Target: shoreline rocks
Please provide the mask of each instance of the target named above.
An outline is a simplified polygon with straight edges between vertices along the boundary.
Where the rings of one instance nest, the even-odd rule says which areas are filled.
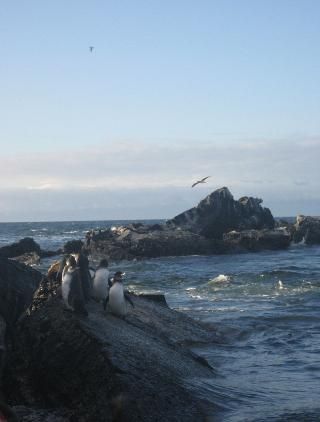
[[[0,298],[0,384],[2,389],[3,368],[5,367],[8,345],[8,338],[13,338],[15,325],[18,319],[28,307],[32,301],[34,291],[36,290],[40,283],[42,276],[39,272],[25,265],[8,259],[4,257],[0,257],[0,289],[1,293]],[[17,420],[11,410],[5,403],[2,390],[0,393],[0,414],[9,415],[8,420],[16,421]]]
[[[203,359],[197,356],[185,346],[195,343],[217,343],[217,336],[215,330],[165,306],[164,300],[154,301],[152,297],[131,296],[135,306],[125,318],[118,318],[102,310],[101,304],[92,303],[88,304],[89,318],[78,318],[72,313],[65,311],[62,302],[56,294],[48,295],[45,288],[40,288],[38,295],[42,296],[42,300],[38,301],[31,314],[22,320],[17,327],[16,340],[19,344],[19,348],[13,350],[9,360],[13,363],[6,373],[6,385],[10,387],[9,404],[28,408],[57,409],[70,420],[106,422],[111,421],[152,421],[156,420],[177,421],[205,421],[208,406],[213,413],[213,405],[203,401],[196,394],[196,388],[192,388],[193,379],[201,380],[213,376],[213,371]]]
[[[60,249],[56,251],[50,251],[42,250],[39,244],[32,239],[34,238],[26,237],[14,243],[1,247],[0,248],[0,257],[8,258],[13,259],[21,263],[28,265],[36,265],[40,263],[41,258],[45,258],[55,256],[61,254],[62,250]]]

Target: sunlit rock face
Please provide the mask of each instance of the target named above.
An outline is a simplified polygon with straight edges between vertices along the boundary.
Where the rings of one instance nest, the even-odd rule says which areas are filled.
[[[224,187],[215,191],[202,200],[197,206],[182,213],[167,222],[167,225],[174,227],[180,227],[210,238],[221,239],[223,234],[232,230],[247,230],[252,229],[256,230],[265,229],[273,229],[275,225],[274,219],[269,209],[261,206],[262,200],[258,198],[247,197],[243,197],[238,200],[234,199],[228,188]]]

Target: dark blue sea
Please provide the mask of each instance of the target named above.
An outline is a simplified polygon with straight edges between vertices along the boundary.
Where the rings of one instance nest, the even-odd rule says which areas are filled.
[[[215,369],[215,373],[210,379],[192,380],[192,388],[197,388],[197,393],[219,409],[207,420],[228,422],[257,421],[320,421],[320,247],[297,244],[284,251],[212,256],[196,256],[163,258],[132,262],[124,262],[113,267],[126,272],[126,285],[136,292],[163,292],[170,307],[206,322],[217,330],[219,341],[213,345],[195,345],[194,350],[206,358]],[[0,247],[30,235],[45,249],[58,249],[68,240],[83,238],[87,230],[108,227],[124,223],[119,221],[97,221],[91,222],[25,223],[0,223]],[[44,260],[39,268],[45,272],[51,260]]]

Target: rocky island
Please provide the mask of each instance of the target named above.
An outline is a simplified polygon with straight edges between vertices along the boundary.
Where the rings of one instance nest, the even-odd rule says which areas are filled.
[[[266,249],[280,249],[287,248],[293,239],[294,227],[289,227],[289,223],[279,227],[268,208],[263,207],[261,198],[243,197],[238,200],[234,199],[228,188],[224,187],[215,191],[202,200],[197,206],[178,215],[162,224],[147,225],[138,223],[125,226],[109,228],[104,230],[88,232],[84,246],[95,259],[106,255],[110,260],[135,259],[165,256],[175,256],[199,254],[204,255],[253,251],[260,251]]]

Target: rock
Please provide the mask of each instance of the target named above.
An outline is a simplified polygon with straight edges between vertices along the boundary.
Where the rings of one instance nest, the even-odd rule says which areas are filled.
[[[41,258],[50,257],[55,256],[61,254],[61,250],[53,251],[46,251],[41,249],[39,244],[32,238],[27,237],[22,239],[18,242],[0,248],[0,256],[9,258],[13,258],[19,262],[24,263],[27,265],[35,265],[39,264]]]
[[[13,335],[13,325],[24,311],[28,308],[32,301],[33,294],[40,282],[42,275],[38,272],[25,265],[8,259],[0,256],[0,289],[1,293],[0,298],[0,382],[2,387],[2,374],[5,361],[7,345],[6,342],[6,332],[8,328],[11,335]],[[13,411],[5,404],[1,392],[0,394],[0,414],[6,415],[8,421],[17,421]]]
[[[33,294],[38,287],[42,278],[41,273],[23,264],[10,260],[6,258],[0,257],[0,289],[1,293],[0,298],[0,313],[7,324],[13,325],[22,313],[32,303]]]
[[[197,384],[214,375],[208,364],[186,348],[185,344],[217,342],[217,336],[213,330],[204,325],[149,299],[131,296],[135,306],[124,319],[103,312],[101,304],[92,303],[88,304],[89,318],[77,318],[74,314],[65,311],[61,300],[56,295],[35,308],[31,315],[19,323],[16,340],[20,344],[11,357],[15,370],[7,373],[6,383],[11,386],[9,395],[10,403],[32,407],[38,404],[43,408],[50,407],[61,408],[70,415],[70,420],[106,422],[111,421],[205,421],[204,403],[196,394],[197,387],[191,388],[195,379]]]
[[[291,242],[291,237],[290,232],[285,229],[276,229],[272,230],[245,230],[240,232],[236,231],[232,231],[223,235],[223,241],[228,245],[230,252],[240,252],[249,251],[256,252],[264,250],[273,250],[284,249],[289,247]]]
[[[41,249],[38,243],[37,243],[31,238],[27,237],[22,239],[19,242],[6,246],[0,248],[0,256],[9,258],[16,257],[23,255],[27,253],[36,253],[39,257],[41,254]]]
[[[84,244],[85,243],[81,240],[73,240],[66,242],[66,243],[63,248],[63,253],[66,254],[79,253],[81,250]]]
[[[124,226],[108,229],[103,232],[100,232],[97,236],[93,235],[87,248],[93,259],[97,260],[106,257],[113,261],[158,257],[163,256],[178,256],[196,254],[209,254],[226,252],[222,242],[206,238],[190,231],[182,230],[180,228],[172,229],[164,225],[160,229],[144,225],[136,229],[129,226]]]
[[[11,259],[29,266],[39,265],[40,261],[40,256],[36,254],[38,253],[32,252],[30,253],[26,253],[22,255],[12,258]]]
[[[198,206],[182,213],[167,222],[168,227],[179,227],[199,234],[209,238],[214,238],[221,239],[224,233],[234,230],[238,231],[243,230],[253,229],[257,230],[266,228],[273,229],[275,224],[273,217],[269,209],[261,206],[262,200],[257,198],[243,197],[236,201],[234,199],[228,188],[224,187],[213,192],[200,202]]]
[[[303,241],[307,244],[311,245],[314,244],[320,244],[320,217],[313,217],[300,215],[296,217],[296,222],[294,226],[293,237],[293,241],[296,243]]]

